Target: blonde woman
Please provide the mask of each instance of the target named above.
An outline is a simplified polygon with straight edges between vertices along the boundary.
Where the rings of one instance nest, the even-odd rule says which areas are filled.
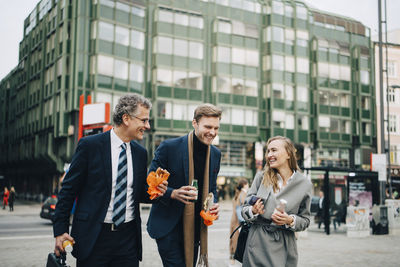
[[[266,164],[263,171],[256,175],[247,195],[243,209],[242,214],[245,220],[252,223],[248,237],[243,259],[243,267],[250,266],[261,266],[265,267],[270,266],[297,266],[298,256],[295,232],[304,230],[309,226],[310,220],[310,204],[312,185],[310,181],[299,172],[295,154],[295,148],[290,139],[280,136],[276,136],[269,139],[267,143]]]

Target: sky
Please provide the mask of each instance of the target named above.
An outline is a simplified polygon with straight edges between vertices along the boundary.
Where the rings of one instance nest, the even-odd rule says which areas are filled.
[[[0,47],[0,80],[4,78],[13,68],[17,66],[18,60],[19,43],[22,39],[23,35],[23,25],[24,21],[40,0],[0,0],[0,34],[1,38]],[[371,36],[378,34],[378,0],[305,0],[305,2],[311,6],[320,10],[339,14],[356,19],[371,29]],[[400,0],[387,0],[388,30],[396,29],[400,29],[400,16],[397,14],[400,9]]]

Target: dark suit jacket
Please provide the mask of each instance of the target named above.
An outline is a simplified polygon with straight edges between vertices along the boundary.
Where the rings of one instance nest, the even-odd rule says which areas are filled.
[[[170,176],[168,180],[168,189],[164,196],[160,198],[157,202],[153,203],[147,225],[148,232],[151,237],[157,239],[167,235],[175,226],[181,220],[184,208],[184,204],[181,202],[170,198],[172,191],[181,187],[181,186],[188,185],[189,177],[188,139],[188,134],[179,138],[169,139],[162,142],[156,151],[150,167],[149,171],[154,171],[159,167],[166,169],[170,172]],[[214,200],[216,203],[216,179],[219,171],[221,154],[217,147],[211,146],[210,154],[209,181],[209,192],[214,192]]]
[[[69,231],[69,219],[71,208],[76,197],[78,198],[71,231],[71,236],[76,240],[72,254],[78,259],[83,260],[89,256],[97,239],[104,221],[111,197],[112,181],[111,150],[110,132],[104,133],[83,138],[79,142],[74,155],[69,169],[63,181],[59,195],[54,218],[53,228],[55,237]],[[134,141],[131,142],[132,160],[134,177],[133,184],[133,194],[136,229],[138,238],[136,241],[139,249],[138,254],[140,261],[142,257],[142,248],[141,225],[139,202],[142,201],[148,202],[148,195],[145,187],[147,171],[147,153],[145,149]]]

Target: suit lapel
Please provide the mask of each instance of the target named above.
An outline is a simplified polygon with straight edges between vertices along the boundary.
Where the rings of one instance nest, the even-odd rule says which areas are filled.
[[[132,172],[133,180],[132,186],[133,188],[133,195],[136,195],[135,194],[135,189],[138,188],[136,183],[138,183],[138,179],[135,179],[135,173],[139,173],[139,170],[136,168],[141,165],[139,164],[141,163],[137,162],[139,159],[139,157],[136,157],[136,144],[132,141],[130,142],[131,152],[132,162],[132,166],[133,174]],[[134,197],[136,196],[132,196]]]
[[[110,131],[107,131],[102,137],[102,145],[100,149],[102,150],[101,156],[103,161],[104,170],[104,174],[106,181],[107,191],[111,193],[112,179],[112,173],[111,152],[111,148]]]

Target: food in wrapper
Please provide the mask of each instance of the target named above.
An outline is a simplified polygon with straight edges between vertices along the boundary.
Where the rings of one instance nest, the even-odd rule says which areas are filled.
[[[200,215],[203,219],[204,224],[207,226],[209,226],[213,224],[213,221],[217,219],[218,217],[217,215],[213,214],[210,213],[210,209],[214,202],[214,197],[213,193],[209,193],[209,194],[204,202],[204,211],[203,209],[200,213]]]
[[[152,200],[159,196],[159,194],[162,192],[157,188],[162,182],[167,180],[170,174],[168,171],[159,167],[154,173],[154,171],[150,172],[147,178],[147,183],[149,186],[147,192],[150,196],[151,201]]]

